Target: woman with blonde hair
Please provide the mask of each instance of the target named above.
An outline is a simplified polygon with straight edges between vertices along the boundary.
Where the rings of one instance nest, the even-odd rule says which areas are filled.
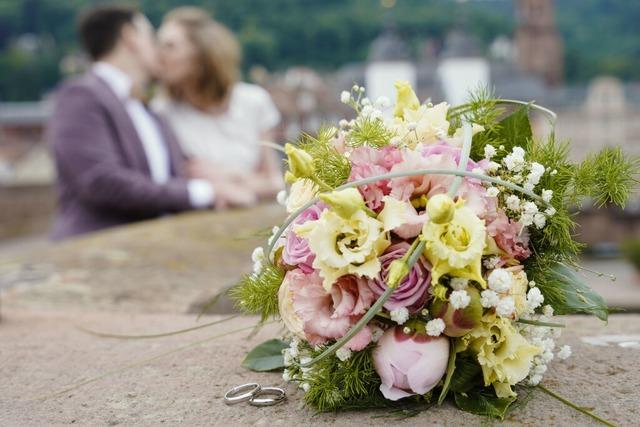
[[[154,101],[155,109],[170,122],[186,154],[193,159],[191,163],[191,174],[196,177],[217,178],[248,194],[254,199],[273,197],[283,186],[280,169],[275,154],[267,148],[261,145],[261,141],[271,141],[273,128],[279,123],[280,115],[266,90],[258,86],[239,81],[240,47],[234,36],[226,27],[212,19],[205,11],[194,7],[180,7],[167,14],[158,32],[160,67],[160,79],[164,86],[164,94]]]

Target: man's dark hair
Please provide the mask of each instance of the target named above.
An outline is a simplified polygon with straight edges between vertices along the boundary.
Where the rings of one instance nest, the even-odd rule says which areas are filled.
[[[133,7],[121,5],[102,5],[90,9],[84,12],[80,17],[78,23],[78,31],[83,45],[90,57],[94,60],[98,60],[112,51],[121,35],[122,28],[127,24],[132,24],[139,11]]]

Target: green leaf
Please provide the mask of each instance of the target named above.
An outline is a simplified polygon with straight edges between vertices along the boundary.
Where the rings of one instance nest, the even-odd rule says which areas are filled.
[[[438,399],[438,405],[442,404],[442,403],[446,397],[450,387],[450,383],[456,367],[456,354],[454,342],[454,338],[450,338],[450,352],[447,367],[445,380],[440,395]]]
[[[462,354],[457,358],[456,363],[455,374],[451,381],[450,387],[453,392],[464,393],[470,390],[474,387],[481,384],[481,368],[474,355]]]
[[[508,116],[503,119],[499,124],[497,132],[500,139],[504,140],[505,150],[510,151],[513,147],[518,146],[524,147],[527,145],[527,141],[532,138],[532,131],[528,115],[529,111],[529,107],[527,106],[518,109]]]
[[[555,263],[549,269],[546,275],[546,280],[538,284],[547,304],[550,304],[554,309],[555,313],[560,315],[578,313],[593,314],[603,321],[607,320],[609,311],[602,297],[594,291],[579,278],[573,271],[563,264]]]
[[[460,409],[474,414],[499,418],[503,421],[509,407],[516,399],[516,397],[504,398],[498,398],[491,389],[486,389],[482,391],[475,391],[467,393],[455,393],[455,403]]]
[[[251,370],[261,372],[266,371],[270,371],[284,368],[284,358],[282,352],[285,348],[289,347],[289,343],[276,339],[271,339],[259,345],[248,353],[242,363],[242,366]]]

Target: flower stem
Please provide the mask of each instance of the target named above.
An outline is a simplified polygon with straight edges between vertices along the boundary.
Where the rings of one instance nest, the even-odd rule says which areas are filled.
[[[300,366],[304,368],[311,366],[320,361],[333,354],[344,345],[367,325],[370,320],[374,317],[382,310],[384,303],[388,300],[395,290],[395,287],[389,286],[385,291],[369,309],[361,319],[341,338],[310,361],[306,363],[301,363]],[[410,257],[408,263],[409,271],[417,261],[424,248],[425,242],[420,239],[420,237],[417,237],[418,243]],[[414,256],[417,252],[418,256]]]
[[[463,123],[464,140],[458,165],[458,171],[466,171],[467,166],[469,159],[469,154],[471,149],[472,141],[472,129],[469,123],[465,121]],[[448,192],[448,195],[452,198],[455,196],[463,180],[463,176],[457,175]]]
[[[543,385],[539,384],[537,387],[544,392],[549,395],[553,397],[566,405],[592,418],[601,423],[610,427],[615,427],[615,425],[602,418],[598,416],[592,412],[585,409],[572,402],[555,392],[550,390]]]

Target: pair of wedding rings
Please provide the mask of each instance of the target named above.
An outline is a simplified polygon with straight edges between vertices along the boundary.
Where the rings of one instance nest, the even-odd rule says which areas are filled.
[[[227,392],[224,397],[224,403],[228,405],[232,405],[244,402],[248,402],[251,406],[273,406],[285,400],[286,394],[283,389],[275,387],[262,387],[256,383],[249,383],[234,387]]]

